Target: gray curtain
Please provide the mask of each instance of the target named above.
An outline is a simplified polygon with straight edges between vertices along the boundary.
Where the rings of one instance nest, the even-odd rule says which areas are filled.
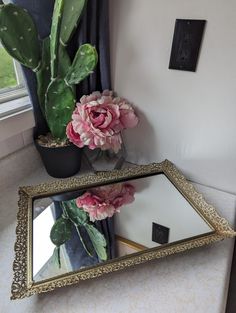
[[[87,94],[93,91],[98,90],[110,89],[110,74],[109,51],[109,36],[108,5],[108,0],[88,0],[87,6],[77,30],[74,35],[68,47],[68,51],[72,59],[80,45],[87,42],[93,44],[97,49],[99,57],[99,60],[97,68],[94,74],[77,87],[77,97],[78,101],[82,94]],[[54,0],[12,0],[12,2],[28,10],[35,22],[41,39],[42,39],[48,36],[50,32],[51,20],[53,10]],[[40,134],[45,134],[48,130],[47,126],[40,109],[37,97],[35,74],[29,69],[23,68],[24,74],[26,79],[27,85],[34,110],[36,124],[35,131],[35,138]]]

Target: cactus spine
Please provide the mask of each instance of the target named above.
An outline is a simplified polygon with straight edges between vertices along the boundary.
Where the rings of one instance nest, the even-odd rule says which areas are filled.
[[[66,126],[69,122],[73,111],[75,107],[75,90],[74,86],[90,75],[96,66],[98,58],[97,53],[95,48],[88,44],[82,45],[78,50],[72,64],[65,48],[68,42],[77,26],[87,0],[55,0],[52,24],[50,37],[45,39],[41,42],[38,38],[38,34],[34,23],[30,15],[23,9],[16,5],[10,4],[0,6],[0,39],[7,52],[14,58],[27,67],[36,72],[38,97],[43,115],[45,116],[47,123],[52,134],[57,139],[66,139]]]

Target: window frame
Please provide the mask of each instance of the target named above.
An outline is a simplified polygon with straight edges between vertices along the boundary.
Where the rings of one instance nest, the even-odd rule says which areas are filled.
[[[33,114],[32,106],[26,87],[23,75],[23,72],[20,63],[16,61],[12,58],[17,81],[18,85],[13,87],[3,88],[0,89],[0,148],[6,144],[11,137],[18,135],[22,135],[26,131],[30,130],[35,126],[35,122]]]
[[[13,87],[1,88],[0,91],[0,105],[9,101],[23,97],[27,96],[28,94],[25,84],[25,83],[21,67],[19,63],[13,59],[13,63],[16,77],[17,83],[17,85]]]

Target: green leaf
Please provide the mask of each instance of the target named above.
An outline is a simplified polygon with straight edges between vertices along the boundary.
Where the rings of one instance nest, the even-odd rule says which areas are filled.
[[[95,250],[98,256],[101,260],[106,261],[107,259],[106,245],[107,245],[105,237],[92,225],[87,224],[85,227],[88,234]]]
[[[50,234],[50,238],[53,244],[57,246],[58,247],[63,244],[71,238],[72,232],[72,227],[73,225],[70,220],[62,218],[57,219],[51,230]]]

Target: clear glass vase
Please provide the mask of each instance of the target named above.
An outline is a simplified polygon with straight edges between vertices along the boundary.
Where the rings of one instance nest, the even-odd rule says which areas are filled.
[[[125,161],[126,156],[126,152],[123,143],[122,146],[120,150],[116,154],[114,151],[110,150],[105,150],[97,149],[91,150],[88,148],[84,148],[84,154],[89,165],[94,172],[103,171],[109,171],[115,169],[121,169]]]

